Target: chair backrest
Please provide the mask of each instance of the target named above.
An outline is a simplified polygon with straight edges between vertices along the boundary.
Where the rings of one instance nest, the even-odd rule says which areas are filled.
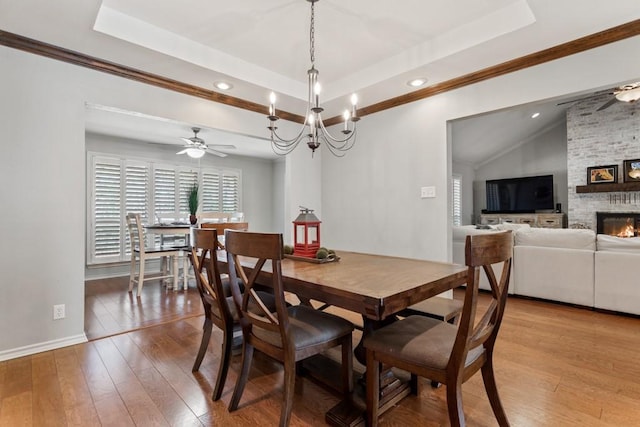
[[[212,312],[221,322],[234,322],[227,303],[217,260],[217,231],[214,229],[194,229],[194,241],[191,248],[190,257],[193,266],[197,287],[206,310],[211,304]]]
[[[450,368],[460,371],[464,366],[468,353],[480,346],[484,346],[487,350],[492,351],[502,319],[507,297],[511,268],[513,249],[513,239],[511,230],[505,232],[477,235],[470,235],[466,236],[465,257],[465,263],[468,267],[466,289],[463,309],[454,346],[449,360]],[[481,271],[487,276],[491,289],[491,300],[479,319],[476,323],[478,296],[478,289]],[[501,277],[496,277],[492,265],[502,263]]]
[[[139,213],[127,213],[126,218],[127,226],[129,231],[130,243],[132,252],[137,248],[142,255],[145,251],[145,236],[143,230]]]
[[[252,335],[279,348],[288,348],[291,342],[287,339],[289,327],[289,321],[282,280],[281,260],[283,259],[283,243],[282,234],[245,232],[228,229],[225,232],[225,238],[231,288],[236,306],[240,315],[240,320],[245,336]],[[267,262],[271,263],[272,272],[270,285],[273,289],[276,309],[275,313],[271,312],[267,307],[256,290],[257,280],[263,267]],[[238,279],[244,284],[244,292],[241,296]],[[262,277],[260,285],[267,285]]]
[[[226,222],[224,223],[201,223],[200,226],[201,228],[210,229],[216,229],[218,237],[222,236],[223,238],[225,235],[225,230],[229,229],[245,231],[248,230],[248,222]],[[219,249],[225,249],[225,245],[220,241],[222,239],[218,238],[217,244]]]

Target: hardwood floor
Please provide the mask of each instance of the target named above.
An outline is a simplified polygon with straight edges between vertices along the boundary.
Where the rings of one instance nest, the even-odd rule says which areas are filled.
[[[189,289],[186,293],[182,289],[178,291],[168,290],[160,280],[152,280],[145,282],[140,299],[135,297],[135,290],[131,293],[127,293],[129,276],[108,279],[87,281],[85,285],[85,332],[89,341],[121,333],[203,314],[202,304],[193,279],[189,281]]]
[[[282,367],[263,356],[257,355],[238,411],[228,414],[227,409],[240,364],[240,357],[234,356],[222,400],[211,402],[222,334],[216,329],[199,373],[190,373],[200,339],[202,316],[177,320],[78,345],[0,363],[0,426],[97,425],[179,426],[202,425],[277,426],[282,396]],[[497,382],[504,406],[512,426],[632,426],[640,424],[640,365],[637,361],[640,347],[640,319],[593,312],[588,310],[510,297],[496,347],[495,362]],[[445,388],[433,389],[422,379],[419,397],[409,397],[382,416],[381,426],[447,425]],[[291,426],[324,425],[324,413],[340,400],[336,395],[306,378],[298,378]],[[464,406],[468,426],[496,426],[479,374],[463,385]],[[181,304],[179,299],[167,303]],[[187,292],[198,295],[193,288]]]

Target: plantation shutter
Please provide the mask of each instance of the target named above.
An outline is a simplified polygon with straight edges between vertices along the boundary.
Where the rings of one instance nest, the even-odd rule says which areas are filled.
[[[143,160],[133,160],[91,152],[87,158],[88,202],[87,227],[87,261],[89,265],[95,264],[128,261],[131,252],[129,234],[125,220],[127,213],[140,213],[142,223],[169,222],[187,219],[189,214],[188,203],[188,192],[195,182],[199,184],[201,197],[199,210],[206,212],[241,212],[241,171],[197,167],[195,171],[185,166],[159,165]],[[155,244],[160,243],[160,236],[155,234]]]
[[[179,217],[188,217],[190,213],[189,210],[188,198],[188,194],[190,190],[194,184],[198,183],[198,172],[183,170],[179,171],[178,199],[179,201]]]
[[[93,218],[89,221],[93,224],[91,242],[92,249],[91,253],[93,261],[107,262],[120,259],[121,250],[121,163],[119,159],[99,158],[95,156],[93,164],[93,179],[92,206]]]
[[[452,196],[453,216],[452,221],[454,226],[458,226],[462,225],[462,194],[461,190],[462,182],[462,177],[459,175],[452,175]]]
[[[221,212],[220,193],[220,173],[214,170],[212,171],[203,171],[202,176],[202,186],[201,190],[202,195],[201,210],[203,212]]]
[[[143,163],[137,162],[125,162],[125,186],[124,190],[125,210],[122,215],[123,219],[128,213],[139,213],[142,223],[153,222],[149,220],[149,166]],[[128,230],[124,230],[125,238],[125,243],[124,254],[131,255],[130,238]],[[123,222],[123,228],[126,228],[126,222]]]
[[[224,171],[222,177],[222,212],[235,212],[240,211],[240,177],[238,173],[228,171]]]
[[[154,212],[156,217],[161,219],[164,218],[175,219],[176,213],[176,172],[174,168],[156,167],[154,170],[153,188]]]

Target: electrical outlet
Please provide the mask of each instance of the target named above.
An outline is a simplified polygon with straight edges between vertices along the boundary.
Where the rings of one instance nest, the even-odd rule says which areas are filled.
[[[60,304],[58,305],[54,305],[53,308],[53,320],[57,320],[66,318],[65,310],[65,306],[64,304]]]
[[[427,187],[421,187],[421,198],[435,198],[436,196],[436,191],[434,186],[429,186]]]

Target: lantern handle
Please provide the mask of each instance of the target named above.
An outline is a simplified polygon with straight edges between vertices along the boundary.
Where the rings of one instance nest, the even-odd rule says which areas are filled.
[[[299,205],[300,210],[301,208],[301,213],[313,213],[314,210],[307,208],[303,206]]]

